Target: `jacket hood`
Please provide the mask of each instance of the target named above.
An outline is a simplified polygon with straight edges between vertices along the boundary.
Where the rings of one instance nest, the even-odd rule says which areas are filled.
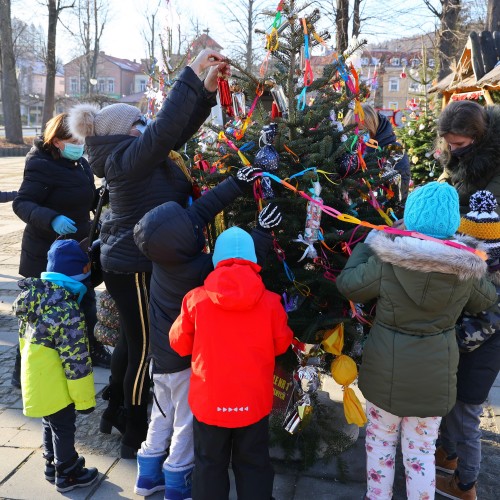
[[[453,185],[462,184],[467,191],[474,190],[483,189],[495,175],[499,173],[500,169],[500,164],[498,158],[498,152],[500,149],[500,108],[497,106],[486,107],[489,124],[488,122],[486,133],[482,140],[478,141],[475,148],[469,153],[460,158],[444,156],[445,167],[449,174]]]
[[[397,142],[397,139],[392,126],[388,119],[383,115],[379,113],[378,115],[379,119],[379,125],[377,129],[376,134],[375,140],[377,140],[380,147],[384,147],[390,144]]]
[[[74,299],[77,295],[73,294],[61,286],[51,282],[37,278],[27,278],[18,282],[18,285],[21,290],[12,307],[16,316],[24,321],[33,322],[40,311],[48,307],[52,307],[56,304],[65,300]]]
[[[437,294],[428,294],[428,273],[435,273],[445,274],[457,277],[459,280],[480,279],[485,276],[487,269],[487,264],[478,256],[468,251],[450,247],[434,242],[411,237],[402,237],[390,235],[378,231],[366,242],[381,261],[392,265],[396,278],[410,298],[420,305],[426,296],[435,302]],[[444,308],[449,300],[449,296],[443,293],[441,295]]]
[[[241,311],[251,309],[258,303],[265,291],[261,276],[258,274],[261,268],[258,264],[241,259],[227,259],[219,263],[217,267],[207,278],[204,284],[207,295],[212,302],[225,310]]]
[[[152,261],[160,261],[164,264],[177,264],[188,262],[202,251],[205,243],[203,228],[195,219],[190,217],[190,212],[175,202],[167,202],[147,212],[141,220],[134,226],[134,241],[143,254]]]
[[[92,136],[86,137],[85,142],[88,159],[96,176],[100,178],[105,177],[105,167],[107,159],[117,146],[126,141],[127,144],[136,138],[134,136],[126,135],[111,135],[107,136]]]

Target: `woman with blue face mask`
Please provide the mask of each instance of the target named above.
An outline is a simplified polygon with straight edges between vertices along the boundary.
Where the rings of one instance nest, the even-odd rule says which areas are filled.
[[[23,181],[13,202],[13,209],[17,216],[26,223],[22,240],[19,274],[25,277],[40,277],[40,273],[46,270],[47,262],[47,252],[55,239],[66,235],[79,242],[89,235],[91,219],[91,211],[95,208],[98,198],[93,175],[88,162],[83,156],[84,152],[83,142],[72,137],[67,128],[67,113],[60,113],[47,122],[43,136],[36,139],[26,158]],[[93,365],[109,367],[111,354],[93,338],[93,328],[96,322],[95,293],[91,287],[82,304],[86,317]],[[17,385],[16,373],[13,374],[13,385]]]
[[[500,109],[498,105],[484,107],[474,101],[452,101],[441,113],[438,123],[438,133],[439,137],[437,145],[444,171],[438,180],[448,182],[458,190],[461,213],[469,212],[469,200],[471,195],[480,190],[487,190],[493,193],[499,204],[495,210],[500,214]]]

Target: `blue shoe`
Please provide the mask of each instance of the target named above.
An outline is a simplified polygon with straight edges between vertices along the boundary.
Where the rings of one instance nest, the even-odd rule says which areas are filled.
[[[137,455],[137,477],[134,489],[135,493],[142,496],[148,496],[158,491],[164,490],[165,486],[165,481],[162,469],[163,462],[165,461],[166,455],[154,456],[144,456],[140,451]]]
[[[191,465],[179,468],[173,468],[166,464],[163,467],[163,472],[165,480],[165,493],[164,500],[192,500],[191,493],[192,474],[194,467]]]

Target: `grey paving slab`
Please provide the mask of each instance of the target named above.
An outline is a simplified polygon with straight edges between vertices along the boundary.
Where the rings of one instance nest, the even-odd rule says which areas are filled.
[[[41,430],[37,432],[30,430],[25,430],[21,429],[5,444],[8,446],[23,448],[27,448],[36,449],[41,447],[42,441],[42,435]]]
[[[25,500],[40,499],[55,500],[64,497],[76,500],[83,500],[87,498],[93,490],[100,488],[100,483],[105,481],[105,476],[114,461],[111,457],[85,455],[87,466],[97,467],[101,473],[97,481],[94,485],[88,487],[76,489],[64,494],[57,492],[54,485],[45,480],[43,472],[44,470],[44,461],[41,451],[35,451],[29,458],[5,483],[0,486],[0,497],[16,500]],[[114,497],[106,497],[109,499]]]
[[[28,423],[31,418],[24,416],[21,410],[14,409],[10,409],[10,408],[3,411],[0,415],[0,429],[4,427],[18,428],[19,429]]]
[[[100,484],[96,491],[92,493],[91,499],[102,500],[125,498],[129,499],[134,498],[138,499],[143,497],[138,496],[133,493],[133,488],[135,483],[136,471],[136,461],[120,459],[115,461],[107,472],[107,477]],[[150,498],[155,498],[151,496]],[[163,496],[158,497],[162,498]]]
[[[12,473],[33,453],[33,450],[27,449],[23,449],[6,447],[2,447],[1,453],[0,468],[0,482],[4,481],[6,477],[8,477]],[[1,487],[0,488],[0,497],[4,497]]]
[[[291,498],[294,500],[310,500],[314,497],[314,500],[362,500],[365,493],[365,486],[363,485],[354,483],[344,484],[340,482],[334,482],[312,477],[302,476],[298,478],[295,490],[295,495]]]
[[[0,428],[0,446],[3,446],[17,434],[22,431],[18,430],[20,429],[12,428],[8,428],[2,427],[4,428]],[[3,453],[3,449],[2,452],[0,453]]]

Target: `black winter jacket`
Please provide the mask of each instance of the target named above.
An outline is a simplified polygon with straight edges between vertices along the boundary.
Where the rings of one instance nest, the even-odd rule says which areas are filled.
[[[388,119],[383,115],[379,113],[378,115],[379,119],[379,125],[376,134],[375,139],[380,147],[383,148],[393,144],[399,144],[398,142],[392,126]],[[404,202],[408,195],[409,185],[411,178],[411,172],[409,159],[406,153],[404,153],[400,161],[395,164],[394,167],[401,175],[401,189],[402,201]]]
[[[496,303],[488,309],[477,314],[471,314],[465,313],[457,325],[457,337],[461,348],[457,374],[457,399],[465,403],[477,405],[484,403],[494,382],[500,370],[500,303]],[[496,285],[497,294],[500,298],[499,275],[491,279]]]
[[[185,209],[176,203],[168,202],[148,212],[135,227],[134,236],[136,243],[145,256],[153,261],[153,269],[150,288],[150,352],[153,362],[153,373],[168,373],[177,372],[190,367],[191,356],[180,357],[170,346],[169,339],[170,328],[180,312],[183,298],[190,290],[202,285],[205,279],[213,269],[212,254],[202,253],[205,242],[202,228],[230,203],[242,194],[234,179],[228,178],[193,203],[191,207]],[[272,236],[264,231],[255,228],[252,233],[258,260],[261,265],[272,246]]]
[[[90,228],[90,214],[96,195],[96,191],[93,174],[87,161],[83,158],[77,161],[68,160],[64,158],[54,159],[48,150],[44,149],[42,139],[37,139],[26,158],[23,181],[13,204],[13,209],[17,216],[26,223],[22,241],[19,273],[26,277],[40,277],[40,273],[46,270],[48,250],[58,235],[51,227],[52,220],[60,214],[73,219],[78,231],[70,236],[78,242],[88,236]]]
[[[11,192],[5,191],[0,191],[0,203],[3,203],[13,201],[17,195],[17,191],[9,191]]]
[[[161,109],[154,120],[139,138],[127,135],[93,136],[85,138],[90,163],[95,174],[99,177],[105,177],[109,188],[109,200],[111,209],[101,227],[101,267],[108,272],[124,273],[151,272],[152,264],[138,249],[133,240],[133,227],[151,209],[168,201],[174,201],[185,207],[192,192],[192,184],[178,166],[168,156],[170,151],[178,149],[198,130],[210,113],[211,107],[216,104],[215,98],[207,96],[202,82],[190,68],[186,67],[182,72],[166,98]]]

